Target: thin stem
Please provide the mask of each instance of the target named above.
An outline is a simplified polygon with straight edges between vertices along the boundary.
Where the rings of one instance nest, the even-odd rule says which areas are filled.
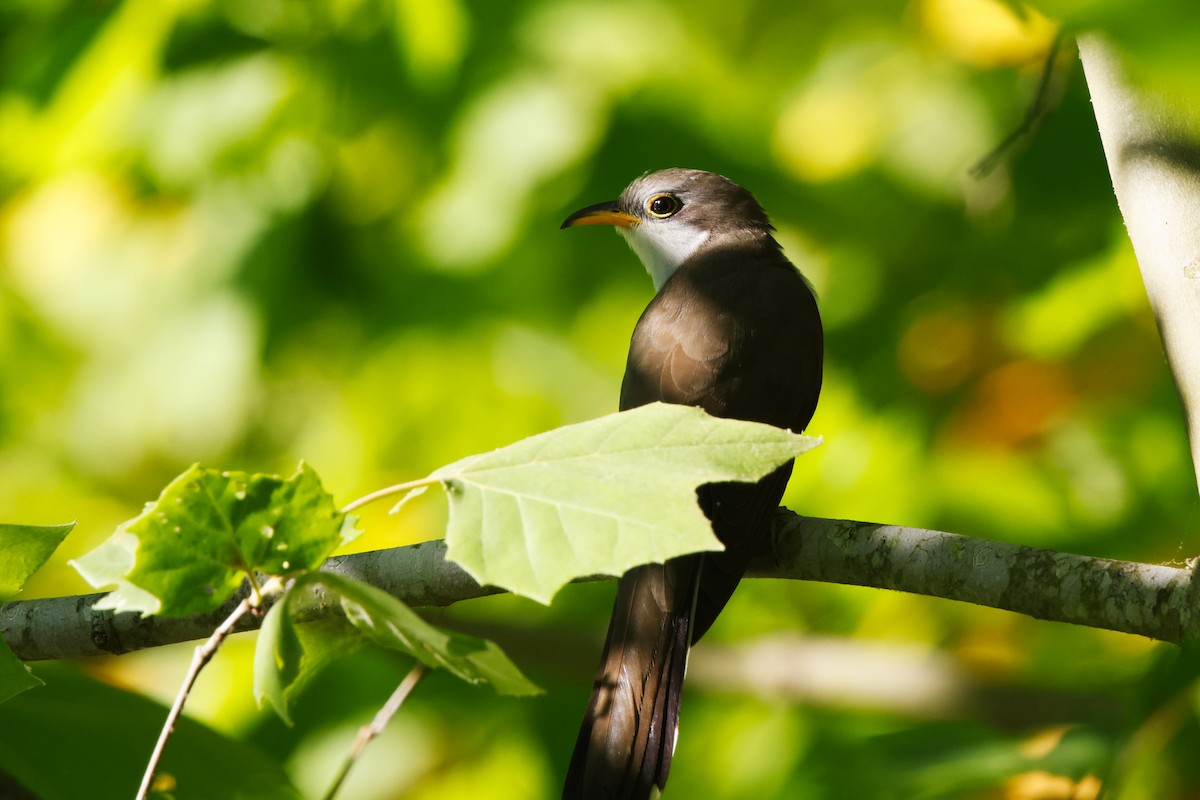
[[[350,751],[332,785],[324,796],[323,800],[332,800],[342,786],[351,768],[372,739],[380,735],[390,720],[395,714],[427,670],[423,663],[418,662],[406,675],[384,705],[377,713],[370,724],[362,726]]]
[[[987,154],[968,170],[972,177],[981,178],[990,173],[1009,149],[1021,138],[1041,125],[1050,112],[1050,96],[1056,64],[1065,33],[1061,29],[1052,41],[1043,64],[1043,68],[1033,100],[1027,108],[1025,117],[1017,127]]]
[[[423,487],[439,483],[440,479],[429,477],[406,482],[381,489],[354,500],[342,508],[343,513],[347,513],[375,501]]]
[[[252,610],[252,602],[250,597],[242,600],[230,615],[222,622],[205,643],[196,648],[188,671],[168,715],[148,764],[135,800],[143,800],[147,797],[167,741],[174,729],[188,696],[196,681],[199,673],[212,658],[226,637],[233,629],[242,616]]]
[[[253,608],[259,608],[263,605],[264,595],[263,590],[260,586],[256,577],[252,570],[245,570],[249,585],[251,589],[251,595],[249,602]]]

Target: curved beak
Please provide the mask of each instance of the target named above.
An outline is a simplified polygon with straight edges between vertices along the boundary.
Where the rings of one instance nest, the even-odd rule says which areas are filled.
[[[559,229],[565,229],[569,227],[587,225],[612,225],[622,228],[628,228],[639,223],[639,219],[619,209],[617,201],[608,201],[583,208],[567,217]]]

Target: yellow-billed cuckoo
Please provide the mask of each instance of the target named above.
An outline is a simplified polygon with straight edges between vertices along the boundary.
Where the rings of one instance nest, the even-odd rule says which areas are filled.
[[[658,400],[697,406],[716,416],[756,421],[799,432],[806,427],[815,410],[822,381],[823,334],[815,299],[805,280],[783,254],[764,210],[747,190],[724,177],[700,170],[667,169],[636,178],[616,200],[587,207],[569,216],[561,227],[600,224],[616,226],[649,272],[657,291],[634,329],[619,401],[622,411]],[[636,567],[621,578],[598,673],[568,771],[563,798],[648,798],[653,787],[665,784],[674,748],[688,648],[711,626],[744,573],[748,557],[765,537],[793,467],[789,462],[756,484],[710,484],[698,490],[699,500],[725,550]]]

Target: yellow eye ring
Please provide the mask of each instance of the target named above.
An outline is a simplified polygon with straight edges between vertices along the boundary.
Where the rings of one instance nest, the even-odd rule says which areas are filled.
[[[674,195],[663,193],[652,196],[647,202],[646,205],[647,212],[652,216],[661,219],[667,218],[678,212],[682,207],[681,202]]]

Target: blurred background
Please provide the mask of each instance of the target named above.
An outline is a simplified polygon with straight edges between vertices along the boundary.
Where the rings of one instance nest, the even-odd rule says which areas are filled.
[[[858,2],[550,0],[17,0],[0,6],[0,514],[6,522],[80,524],[23,597],[86,593],[67,560],[97,545],[189,464],[288,473],[304,458],[341,502],[525,436],[614,411],[629,333],[653,290],[636,259],[611,231],[557,229],[571,210],[612,197],[642,171],[678,165],[718,171],[750,188],[772,215],[787,253],[818,288],[828,344],[825,391],[810,430],[826,442],[798,463],[785,503],[799,513],[919,526],[1092,555],[1180,565],[1194,553],[1197,494],[1178,402],[1115,201],[1071,40],[1056,57],[1044,123],[983,178],[968,171],[1027,116],[1059,24],[1103,28],[1135,61],[1137,76],[1184,92],[1200,87],[1195,10],[1181,0],[1146,8],[1113,0],[1050,0],[1034,8],[996,0],[865,0]],[[927,598],[838,586],[748,581],[694,656],[668,796],[716,798],[1097,798],[1198,797],[1199,698],[1192,659],[1171,646]],[[345,798],[547,798],[557,796],[603,639],[612,584],[567,587],[550,608],[504,596],[428,613],[433,621],[496,639],[548,694],[529,701],[503,697],[430,675],[354,773]],[[202,678],[165,764],[170,797],[255,797],[320,796],[353,738],[407,670],[404,660],[365,650],[330,667],[301,696],[294,729],[255,707],[250,688],[251,636],[235,637]],[[38,669],[50,684],[0,707],[0,785],[13,797],[130,797],[191,653],[189,645]],[[357,549],[375,549],[440,537],[445,507],[431,494],[392,517],[369,511]]]

